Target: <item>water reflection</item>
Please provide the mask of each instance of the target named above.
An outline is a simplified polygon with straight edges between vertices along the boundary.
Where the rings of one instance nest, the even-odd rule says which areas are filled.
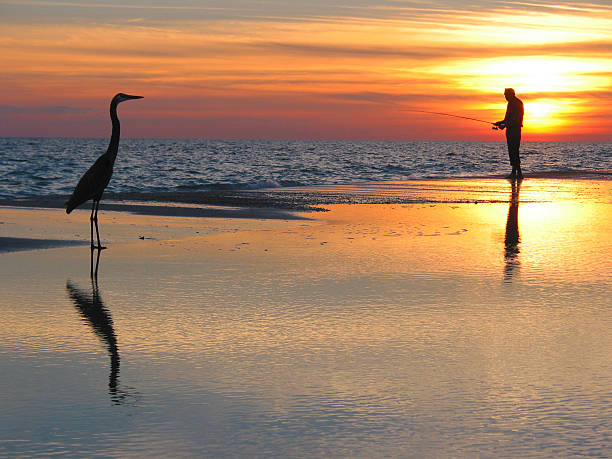
[[[520,239],[518,220],[519,197],[521,182],[512,182],[511,196],[510,201],[506,225],[505,240],[505,251],[504,255],[505,263],[505,274],[504,278],[507,282],[511,281],[516,272],[520,266],[519,255],[520,251],[519,247]]]
[[[97,282],[98,270],[99,266],[101,251],[101,250],[94,247],[91,247],[90,258],[90,276],[93,282],[94,279],[97,284]],[[94,252],[96,252],[96,257],[95,268],[94,266]]]
[[[119,381],[120,359],[117,343],[117,337],[115,332],[112,318],[110,312],[103,302],[98,285],[97,275],[100,259],[100,250],[96,250],[97,254],[94,268],[94,252],[92,249],[91,256],[91,295],[89,292],[79,288],[71,281],[67,280],[66,287],[68,294],[74,305],[81,315],[85,322],[90,325],[97,336],[103,341],[107,348],[110,358],[109,393],[113,402],[117,404],[123,404],[128,394],[126,392],[119,389]]]

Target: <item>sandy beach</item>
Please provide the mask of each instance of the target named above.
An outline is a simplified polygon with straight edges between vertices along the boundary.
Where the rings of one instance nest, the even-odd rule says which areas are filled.
[[[0,355],[3,378],[0,453],[9,455],[98,454],[114,456],[140,455],[293,457],[386,456],[419,457],[534,457],[605,456],[610,450],[611,387],[610,290],[612,223],[612,182],[601,177],[531,177],[517,189],[498,178],[376,183],[259,192],[271,207],[240,207],[184,202],[103,201],[99,215],[102,241],[109,248],[92,260],[89,248],[89,211],[85,208],[68,215],[60,208],[38,202],[3,203],[0,213],[0,244],[3,332]],[[90,266],[99,262],[97,282],[90,280]]]

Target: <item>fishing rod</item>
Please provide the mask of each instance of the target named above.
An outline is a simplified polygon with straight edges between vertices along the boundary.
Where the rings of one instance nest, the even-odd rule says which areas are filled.
[[[423,113],[440,115],[458,118],[464,119],[471,120],[484,123],[493,125],[493,129],[497,130],[498,128],[496,124],[488,121],[474,118],[446,113],[440,112],[429,111],[413,109],[403,109],[400,111],[407,111]]]

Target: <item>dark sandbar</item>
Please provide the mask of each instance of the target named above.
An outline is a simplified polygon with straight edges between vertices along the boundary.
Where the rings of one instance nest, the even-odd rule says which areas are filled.
[[[43,239],[8,237],[0,237],[0,253],[33,250],[55,248],[70,246],[86,245],[90,242],[71,240]]]
[[[105,193],[100,206],[101,210],[128,212],[144,215],[179,217],[230,218],[265,219],[307,219],[298,215],[295,212],[325,211],[310,204],[313,200],[303,193],[287,194],[242,191],[225,193],[206,191],[195,191],[191,192],[143,192]],[[63,209],[69,196],[62,195],[49,195],[29,198],[0,199],[0,206]],[[80,209],[91,209],[91,201],[79,206]]]

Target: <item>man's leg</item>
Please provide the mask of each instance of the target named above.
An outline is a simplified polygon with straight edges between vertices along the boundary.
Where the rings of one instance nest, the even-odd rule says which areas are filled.
[[[507,139],[510,162],[512,166],[512,171],[511,178],[515,178],[522,179],[522,173],[520,165],[520,155],[519,155],[521,136],[521,130],[516,131],[508,130],[507,133]]]
[[[511,180],[514,180],[516,176],[516,171],[515,160],[514,147],[513,136],[508,128],[506,131],[507,149],[508,147],[509,160],[512,167],[512,172],[507,178]]]

